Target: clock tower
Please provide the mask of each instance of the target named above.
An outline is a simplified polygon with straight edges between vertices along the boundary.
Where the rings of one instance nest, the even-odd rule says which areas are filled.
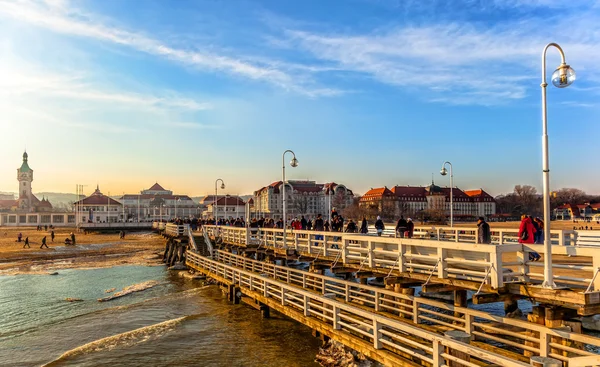
[[[19,191],[18,208],[22,210],[27,209],[32,210],[34,203],[34,197],[32,191],[31,184],[33,180],[33,171],[28,165],[28,154],[24,151],[23,158],[23,162],[21,166],[17,171],[17,178],[19,182]]]

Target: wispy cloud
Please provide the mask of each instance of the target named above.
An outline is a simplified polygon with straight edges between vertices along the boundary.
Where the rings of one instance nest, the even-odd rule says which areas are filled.
[[[205,102],[198,102],[192,99],[179,96],[175,93],[170,93],[159,95],[127,92],[113,86],[111,90],[86,79],[85,73],[75,73],[68,74],[51,71],[30,65],[8,65],[0,62],[0,74],[4,76],[0,80],[0,93],[12,97],[21,97],[27,95],[34,95],[46,98],[65,98],[102,103],[109,103],[136,108],[142,107],[147,108],[184,110],[195,111],[210,109],[211,105]]]
[[[314,81],[309,76],[296,73],[292,74],[284,70],[257,63],[247,62],[243,56],[238,58],[207,52],[203,52],[172,47],[164,42],[146,35],[140,32],[131,31],[99,22],[93,15],[84,13],[72,7],[66,7],[63,1],[42,2],[26,0],[16,2],[9,0],[0,0],[0,14],[63,34],[89,38],[124,46],[135,50],[206,70],[225,73],[255,80],[264,81],[282,88],[312,96],[324,95],[328,96],[343,93],[332,88],[322,88],[314,85]]]

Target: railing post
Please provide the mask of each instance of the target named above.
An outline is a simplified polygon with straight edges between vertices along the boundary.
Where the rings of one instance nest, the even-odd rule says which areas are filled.
[[[593,272],[593,277],[600,268],[600,254],[596,252],[593,257],[592,260],[592,264],[594,269]],[[596,291],[600,290],[600,275],[597,275],[594,280],[593,287],[594,289],[591,291]]]
[[[444,353],[444,348],[438,340],[434,340],[432,345],[433,349],[432,355],[433,363],[433,367],[439,367],[443,365],[444,364],[444,360],[442,356],[443,351]]]
[[[560,246],[564,246],[565,244],[565,240],[564,235],[565,237],[565,232],[564,230],[560,230],[559,235],[558,245]]]
[[[305,294],[303,297],[303,308],[304,316],[306,317],[310,316],[309,307],[309,301],[307,296]]]
[[[489,260],[492,268],[489,272],[489,282],[493,289],[497,289],[503,285],[502,259],[502,253],[498,251],[498,247],[493,245],[493,250],[489,254]]]
[[[294,248],[297,252],[298,250],[298,240],[299,234],[295,232],[294,233]]]
[[[348,250],[349,240],[345,238],[343,240],[341,251],[341,259],[343,264],[346,264],[347,260]]]
[[[473,335],[472,333],[474,329],[473,320],[474,322],[474,317],[470,313],[466,313],[464,314],[465,320],[465,332],[468,334]]]
[[[539,332],[540,336],[539,346],[540,348],[540,356],[543,357],[548,357],[549,348],[550,338],[549,338],[546,330],[542,330]]]
[[[350,286],[349,284],[345,284],[345,298],[346,302],[350,302]]]
[[[398,262],[399,272],[402,273],[406,272],[406,270],[404,260],[405,246],[401,241],[398,245],[399,257]]]
[[[447,278],[447,273],[446,268],[447,270],[446,261],[446,249],[440,247],[436,250],[438,250],[438,266],[437,268],[438,278],[443,279]]]
[[[263,288],[264,294],[262,295],[266,298],[268,298],[269,297],[268,292],[268,282],[264,279],[263,278],[264,290]]]
[[[374,255],[373,251],[374,247],[372,240],[368,240],[368,264],[371,269],[374,268],[374,263],[375,265],[374,259]]]
[[[502,245],[504,242],[504,232],[505,231],[501,230],[499,232],[499,241],[498,239],[499,243],[497,244]]]
[[[307,250],[310,255],[312,252],[312,240],[314,239],[314,235],[313,234],[309,234],[308,237]]]
[[[246,237],[245,244],[246,246],[250,245],[251,239],[251,232],[249,228],[246,228]]]
[[[339,309],[337,306],[333,305],[332,308],[332,312],[333,326],[334,330],[338,330],[342,328],[341,327],[339,324],[340,318],[339,313]]]
[[[417,301],[417,297],[415,297],[413,301],[413,320],[414,324],[419,324],[419,302]]]
[[[379,292],[377,291],[375,291],[375,295],[374,306],[376,312],[379,312],[380,310],[380,300],[381,296]]]
[[[380,339],[382,338],[382,334],[380,328],[380,324],[376,318],[374,318],[373,321],[373,336],[374,348],[376,349],[380,349],[382,348],[382,344]]]
[[[459,242],[459,231],[458,229],[454,229],[455,242]]]
[[[327,235],[325,234],[322,235],[323,239],[323,248],[324,256],[327,256],[327,247],[328,249]]]
[[[286,300],[285,294],[285,290],[282,286],[281,291],[281,305],[284,306],[285,306],[285,298]]]

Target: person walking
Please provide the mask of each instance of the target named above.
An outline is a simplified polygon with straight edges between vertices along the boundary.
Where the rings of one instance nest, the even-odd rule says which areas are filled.
[[[32,248],[30,246],[28,237],[26,237],[25,240],[23,247],[24,249],[27,245],[28,248]]]
[[[491,242],[491,233],[489,224],[486,222],[484,217],[479,217],[478,220],[477,224],[478,230],[477,229],[478,237],[478,243],[485,244],[490,244]]]
[[[521,217],[521,221],[518,234],[518,242],[522,244],[534,244],[535,240],[534,236],[535,228],[530,217],[524,213]],[[537,261],[542,257],[536,252],[534,251],[529,253],[529,261]]]
[[[399,233],[400,238],[403,238],[404,237],[404,233],[407,229],[407,222],[404,218],[402,214],[400,218],[398,221],[396,226],[395,231],[398,236]]]
[[[76,240],[75,236],[73,232],[70,233],[71,243],[72,245],[76,245]]]
[[[42,239],[40,249],[44,247],[45,246],[47,248],[49,248],[46,242],[46,237],[45,235]]]
[[[368,224],[366,218],[367,217],[363,217],[361,225],[360,232],[362,234],[367,234],[368,232]]]
[[[544,242],[544,222],[538,217],[536,217],[533,221],[534,227],[535,225],[537,230],[536,235],[536,239],[535,243],[538,244],[543,244]]]
[[[50,234],[51,238],[51,242],[54,242],[55,234],[53,230],[52,230]]]
[[[407,223],[407,232],[408,238],[412,238],[414,233],[414,223],[411,218],[408,218]]]
[[[380,216],[377,216],[377,219],[375,223],[375,226],[377,233],[378,236],[381,236],[385,227],[383,222]]]

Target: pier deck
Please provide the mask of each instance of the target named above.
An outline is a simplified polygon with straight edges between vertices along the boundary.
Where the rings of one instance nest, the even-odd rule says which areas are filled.
[[[543,262],[529,261],[529,253],[534,251],[544,255],[544,245],[520,245],[510,239],[517,236],[513,229],[501,233],[502,244],[481,244],[466,242],[471,235],[464,229],[453,229],[455,235],[442,228],[438,228],[434,239],[416,238],[412,239],[330,232],[300,231],[287,231],[285,242],[282,229],[252,229],[229,227],[205,226],[208,236],[218,243],[238,248],[242,251],[265,253],[277,259],[301,259],[320,262],[334,269],[340,267],[355,272],[367,272],[379,277],[394,277],[428,284],[440,284],[461,289],[476,291],[475,303],[501,301],[511,296],[528,298],[537,302],[574,309],[582,316],[600,313],[600,278],[597,274],[600,268],[600,247],[577,246],[574,239],[556,236],[552,247],[554,278],[560,289],[550,290],[539,287],[543,279]]]

